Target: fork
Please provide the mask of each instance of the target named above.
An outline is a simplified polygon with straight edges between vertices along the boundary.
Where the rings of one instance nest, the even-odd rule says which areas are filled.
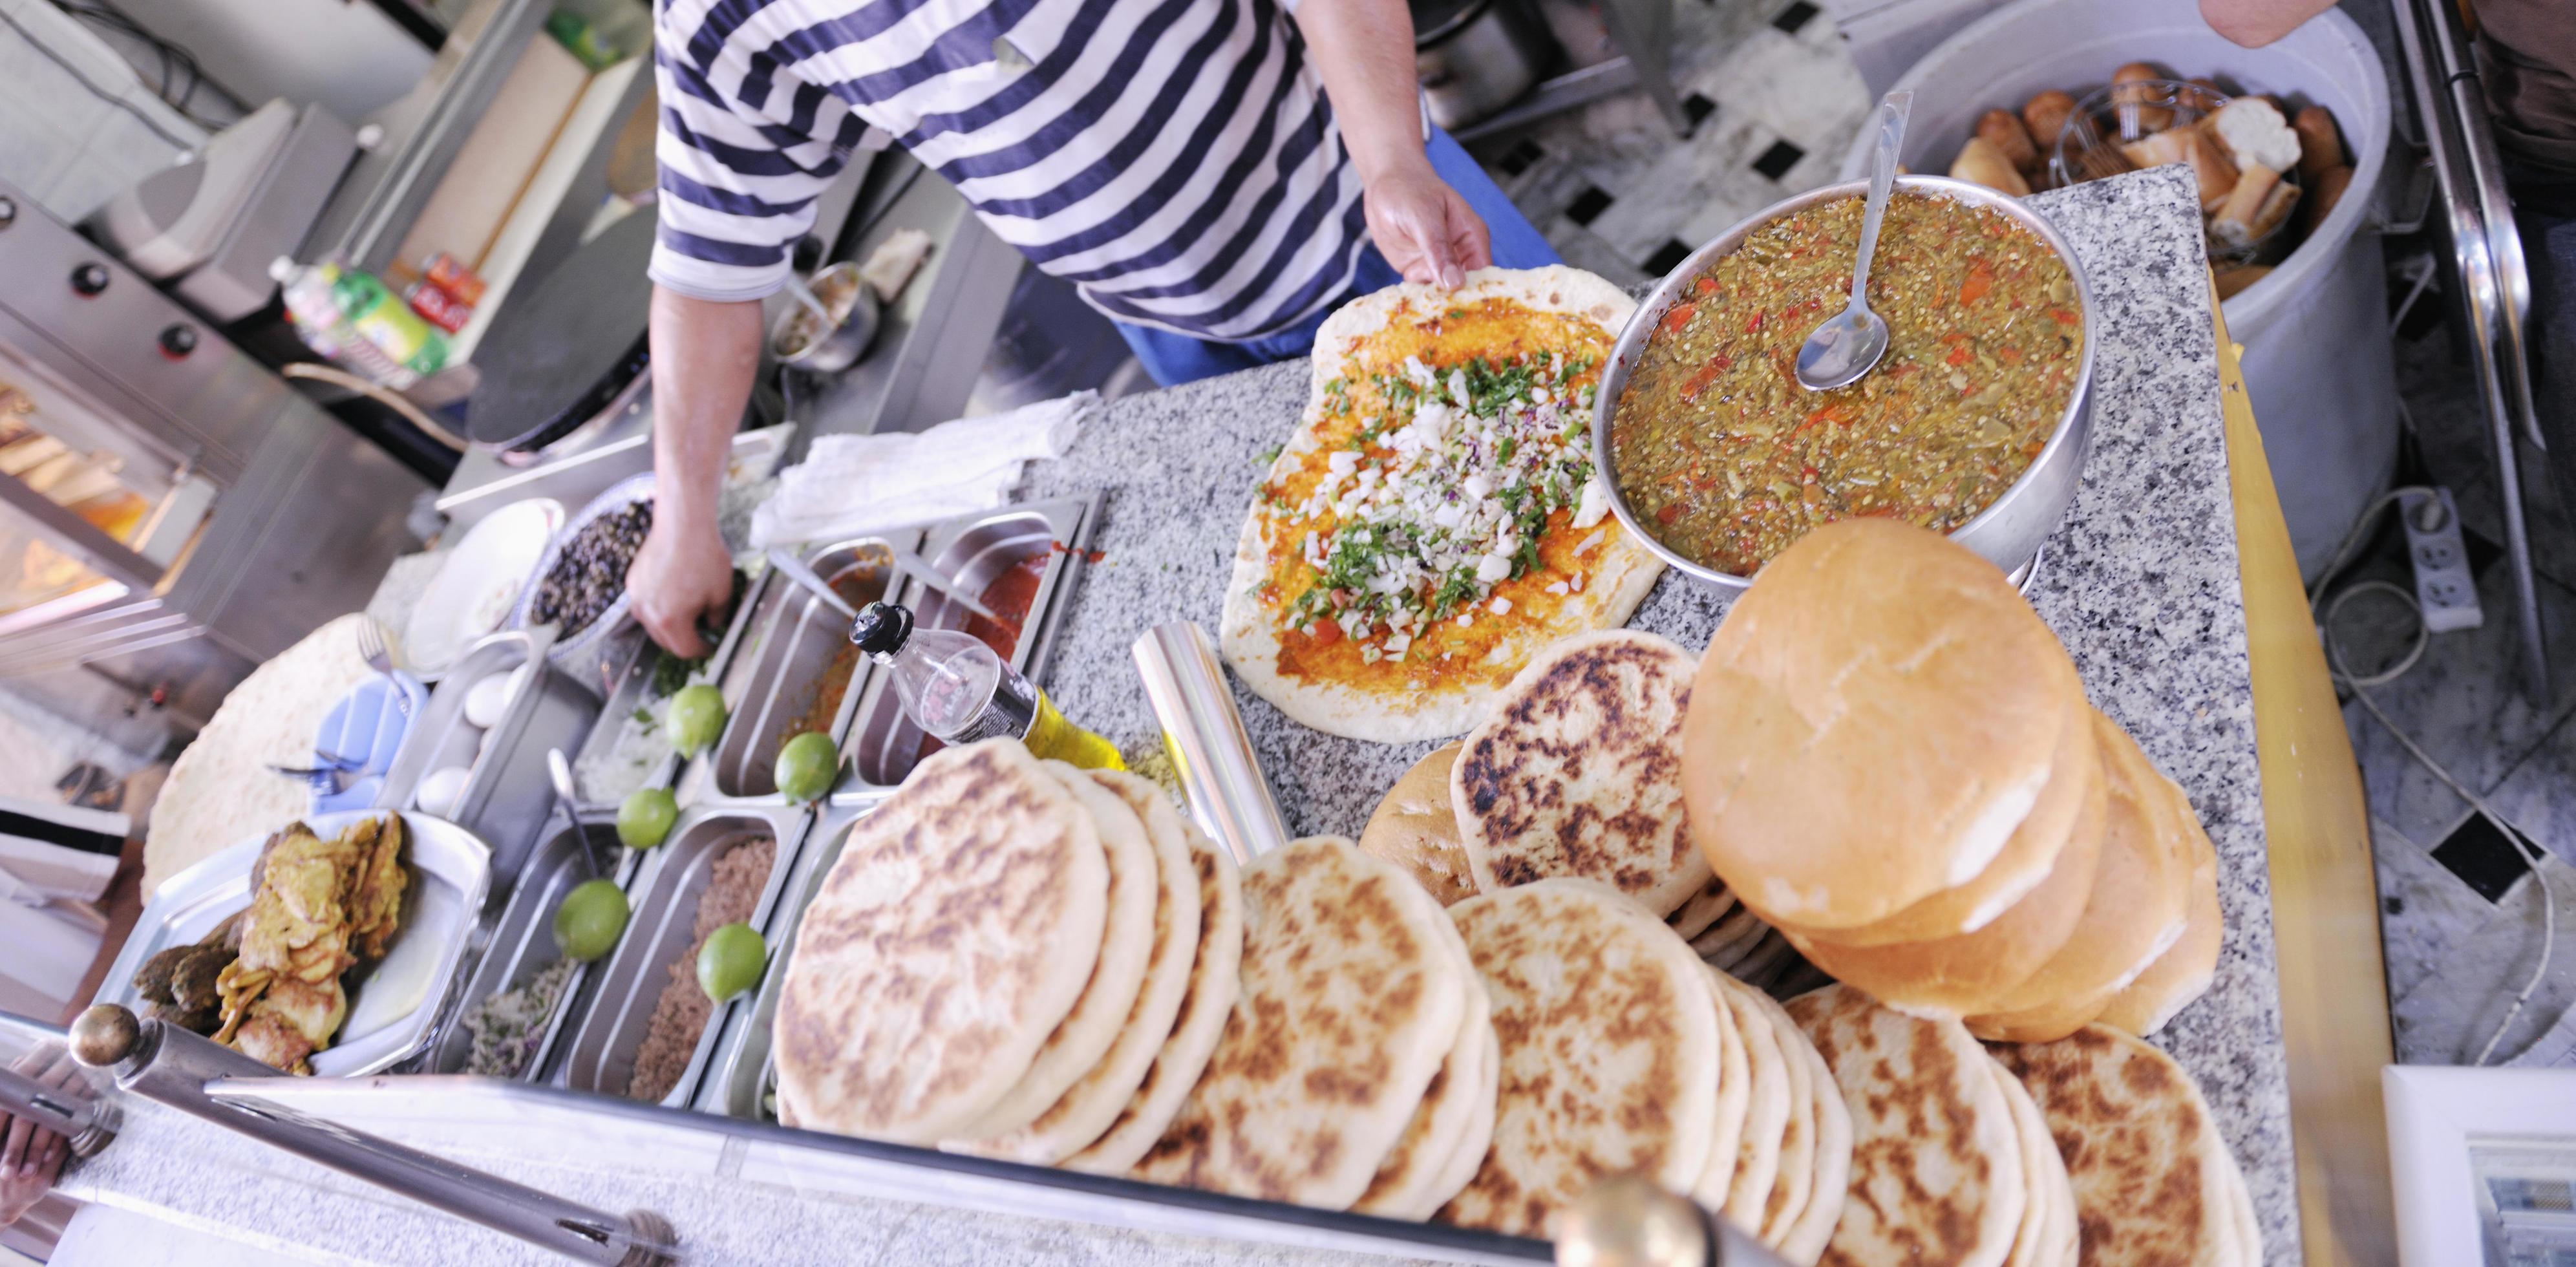
[[[376,621],[371,618],[363,619],[357,630],[357,649],[363,661],[376,673],[385,677],[400,714],[408,720],[413,708],[407,692],[393,675],[393,662],[390,650]]]

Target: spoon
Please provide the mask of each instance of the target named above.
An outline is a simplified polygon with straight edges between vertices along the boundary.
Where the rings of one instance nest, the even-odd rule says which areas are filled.
[[[1852,277],[1851,299],[1847,308],[1818,327],[1800,347],[1795,366],[1796,378],[1805,389],[1820,391],[1848,386],[1868,373],[1883,356],[1891,340],[1886,322],[1869,308],[1866,301],[1868,273],[1889,198],[1913,93],[1901,90],[1887,95],[1878,113],[1879,133],[1873,156],[1871,179]]]
[[[857,611],[799,559],[782,549],[772,549],[768,554],[768,561],[772,567],[801,586],[845,618],[854,622],[858,617]]]

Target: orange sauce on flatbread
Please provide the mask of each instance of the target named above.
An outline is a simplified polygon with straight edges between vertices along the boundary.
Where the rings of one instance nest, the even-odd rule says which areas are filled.
[[[1547,627],[1578,595],[1549,593],[1548,586],[1583,576],[1587,587],[1610,556],[1609,546],[1621,529],[1611,518],[1579,532],[1570,528],[1571,508],[1552,511],[1538,540],[1539,566],[1495,584],[1487,598],[1461,609],[1474,617],[1464,629],[1452,618],[1423,624],[1403,657],[1369,662],[1330,619],[1314,622],[1315,634],[1284,626],[1275,666],[1284,677],[1337,683],[1377,693],[1505,682],[1520,666],[1516,656],[1488,663],[1499,642],[1535,627]],[[1392,413],[1375,380],[1380,374],[1402,379],[1405,359],[1414,357],[1439,374],[1481,356],[1494,363],[1549,352],[1591,364],[1558,386],[1560,394],[1596,384],[1614,335],[1578,315],[1536,312],[1510,300],[1494,298],[1422,313],[1409,302],[1396,310],[1380,330],[1350,339],[1343,362],[1346,411],[1328,407],[1312,428],[1316,442],[1290,469],[1264,482],[1259,495],[1275,504],[1300,505],[1324,476],[1330,453],[1347,448],[1369,420]],[[1329,532],[1342,522],[1329,508],[1314,517],[1266,521],[1270,570],[1257,598],[1279,621],[1321,575],[1298,554],[1297,544],[1309,531]],[[1374,443],[1366,452],[1383,459],[1394,450]],[[1490,610],[1495,598],[1509,600],[1505,615]],[[1597,532],[1600,539],[1579,555],[1576,549]]]

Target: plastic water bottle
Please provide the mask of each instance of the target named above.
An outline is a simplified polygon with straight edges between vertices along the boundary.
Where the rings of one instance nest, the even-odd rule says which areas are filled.
[[[965,744],[1002,736],[1020,739],[1034,755],[1088,768],[1124,769],[1118,749],[1106,739],[1067,721],[1042,692],[980,640],[958,631],[916,628],[912,612],[903,606],[879,602],[862,609],[850,632],[851,641],[872,661],[891,670],[895,692],[907,716],[925,732],[948,744]]]

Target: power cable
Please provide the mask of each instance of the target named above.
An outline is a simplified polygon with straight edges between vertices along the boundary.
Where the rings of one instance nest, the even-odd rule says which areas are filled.
[[[2337,575],[2352,563],[2383,511],[2413,495],[2427,497],[2439,508],[2439,494],[2430,487],[2412,486],[2392,490],[2371,503],[2356,521],[2308,596],[2332,676],[2417,761],[2468,804],[2516,849],[2539,886],[2543,916],[2543,941],[2535,968],[2471,1064],[2483,1067],[2545,978],[2554,951],[2556,895],[2535,845],[2432,757],[2383,710],[2367,688],[2385,685],[2403,676],[2417,664],[2428,647],[2430,635],[2416,597],[2407,589],[2386,580],[2366,580],[2347,587],[2326,604],[2325,594]],[[2410,647],[2395,663],[2367,675],[2352,672],[2333,633],[2336,618],[2350,600],[2367,593],[2387,593],[2404,605],[2416,618],[2416,632]]]
[[[127,113],[174,148],[193,153],[201,143],[180,138],[169,131],[159,122],[120,95],[109,91],[94,83],[77,67],[40,39],[5,9],[0,9],[0,23],[5,23],[33,48],[63,70],[91,94]]]

